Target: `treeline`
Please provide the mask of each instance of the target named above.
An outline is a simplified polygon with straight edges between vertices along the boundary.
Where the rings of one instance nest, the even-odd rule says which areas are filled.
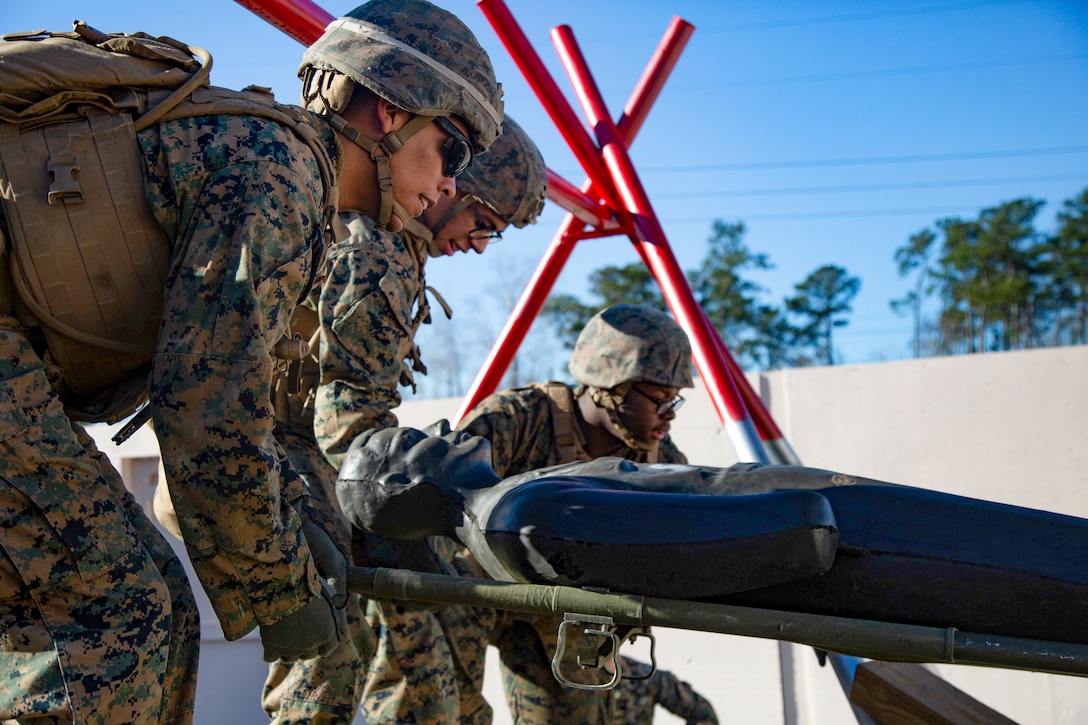
[[[913,348],[915,356],[943,355],[1083,344],[1088,340],[1088,187],[1073,199],[1066,200],[1057,216],[1057,230],[1050,234],[1035,229],[1035,218],[1046,202],[1030,198],[1015,199],[981,211],[977,219],[945,218],[911,236],[894,255],[901,276],[913,278],[913,287],[904,297],[890,302],[894,310],[914,316]]]
[[[910,292],[889,304],[898,312],[914,316],[913,347],[915,357],[1086,343],[1088,321],[1088,187],[1075,198],[1064,202],[1054,234],[1037,231],[1033,221],[1046,202],[1025,197],[982,210],[977,219],[945,218],[911,236],[893,257],[900,274],[913,282]],[[685,273],[695,298],[743,368],[760,370],[836,363],[833,331],[846,325],[862,281],[840,266],[828,263],[811,272],[779,305],[764,301],[765,289],[749,277],[750,273],[774,268],[767,255],[747,248],[744,222],[715,221],[703,262]],[[554,324],[565,347],[571,348],[579,330],[596,311],[624,301],[667,309],[657,285],[646,266],[636,263],[623,266],[605,266],[589,274],[590,302],[565,294],[550,297],[541,313]]]
[[[695,298],[742,367],[766,369],[834,363],[833,330],[849,323],[846,317],[852,310],[852,302],[862,282],[842,267],[831,264],[821,266],[794,287],[795,294],[784,299],[781,305],[769,304],[762,299],[766,289],[746,276],[751,272],[774,268],[766,254],[753,252],[744,242],[745,224],[715,220],[707,254],[697,268],[685,272]],[[645,304],[664,310],[668,308],[650,271],[641,262],[622,266],[605,266],[589,274],[589,291],[596,299],[590,303],[571,295],[551,295],[541,313],[557,327],[561,341],[570,349],[585,322],[600,309],[619,303]]]

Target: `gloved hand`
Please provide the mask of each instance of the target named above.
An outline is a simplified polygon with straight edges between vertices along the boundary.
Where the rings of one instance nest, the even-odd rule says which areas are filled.
[[[323,587],[323,595],[311,598],[302,608],[271,624],[260,626],[264,662],[281,660],[288,662],[330,654],[346,635],[346,620],[343,610],[334,608],[330,602],[331,590]]]
[[[299,513],[302,523],[302,531],[319,573],[332,590],[331,605],[337,609],[343,608],[347,601],[347,574],[348,560],[346,554],[340,550],[324,527],[313,519],[304,506],[299,506]]]
[[[322,595],[312,598],[300,609],[274,623],[259,627],[263,648],[263,659],[268,662],[279,660],[292,661],[330,654],[347,634],[346,618],[343,609],[347,601],[347,557],[336,545],[330,535],[311,515],[300,500],[295,505],[301,520],[301,528],[322,581]]]

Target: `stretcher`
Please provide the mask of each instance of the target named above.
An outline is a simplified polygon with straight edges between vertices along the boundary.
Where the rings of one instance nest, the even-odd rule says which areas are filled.
[[[472,579],[389,569],[351,568],[348,587],[368,597],[488,607],[526,613],[557,615],[582,624],[603,639],[621,639],[620,633],[656,626],[766,638],[810,645],[822,651],[886,661],[972,664],[1088,677],[1088,520],[898,485],[833,486],[813,493],[827,501],[828,507],[774,505],[775,493],[736,499],[748,522],[741,538],[704,541],[699,555],[706,567],[676,574],[660,587],[642,574],[663,569],[674,554],[669,545],[641,552],[625,547],[626,566],[616,568],[612,557],[601,556],[596,570],[582,566],[593,557],[570,558],[547,532],[527,533],[522,521],[500,520],[489,527],[519,526],[525,545],[543,551],[550,545],[556,583],[545,582],[537,565],[516,569],[521,582]],[[795,566],[783,581],[760,587],[757,579],[721,577],[717,591],[707,590],[706,571],[730,564],[741,551],[748,570],[764,568],[780,572],[792,545],[813,570],[799,575]],[[567,541],[565,551],[607,551],[606,542]],[[829,567],[818,549],[830,542],[834,549]],[[698,597],[677,596],[688,582],[697,587]]]

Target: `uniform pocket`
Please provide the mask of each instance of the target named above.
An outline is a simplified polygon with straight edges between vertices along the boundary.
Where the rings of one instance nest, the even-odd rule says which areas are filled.
[[[391,273],[386,273],[379,282],[379,286],[388,303],[391,312],[395,320],[404,333],[410,337],[413,335],[412,322],[412,302],[403,285],[403,281]]]

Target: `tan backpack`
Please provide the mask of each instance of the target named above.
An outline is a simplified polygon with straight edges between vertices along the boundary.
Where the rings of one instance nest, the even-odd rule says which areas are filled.
[[[57,389],[70,415],[80,420],[114,422],[130,415],[146,397],[146,378],[163,312],[165,282],[173,250],[146,200],[144,160],[135,133],[156,123],[186,116],[231,113],[270,117],[293,129],[313,150],[323,174],[327,223],[335,211],[335,177],[330,159],[301,108],[276,104],[267,89],[248,88],[240,93],[207,85],[212,61],[209,53],[163,36],[104,34],[77,20],[71,33],[40,32],[4,35],[0,42],[0,196],[8,237],[0,267],[0,303],[31,330],[31,340],[42,340],[50,358],[62,371]]]

